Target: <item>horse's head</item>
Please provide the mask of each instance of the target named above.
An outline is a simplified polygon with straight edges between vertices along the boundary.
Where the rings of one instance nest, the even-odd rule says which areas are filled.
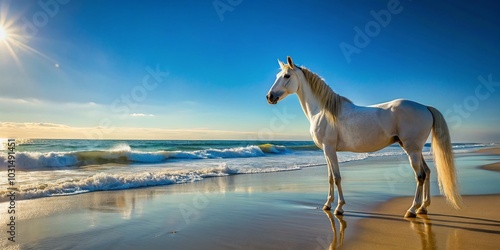
[[[279,101],[283,99],[288,95],[297,92],[299,85],[299,79],[296,70],[301,70],[293,64],[291,57],[287,57],[287,65],[278,60],[281,70],[276,76],[276,80],[266,96],[267,100],[269,104],[275,104]]]

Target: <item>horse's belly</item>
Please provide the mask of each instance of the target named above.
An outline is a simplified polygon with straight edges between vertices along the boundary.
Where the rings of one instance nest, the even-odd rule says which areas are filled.
[[[339,140],[337,143],[337,151],[346,151],[362,153],[365,152],[372,152],[377,151],[386,147],[394,142],[393,138],[384,131],[379,129],[371,128],[373,129],[359,130],[357,132],[345,133],[339,133]]]
[[[382,144],[376,144],[378,145],[370,144],[350,145],[338,145],[337,147],[337,151],[347,151],[351,152],[360,153],[374,152],[382,149],[393,143],[384,143]]]

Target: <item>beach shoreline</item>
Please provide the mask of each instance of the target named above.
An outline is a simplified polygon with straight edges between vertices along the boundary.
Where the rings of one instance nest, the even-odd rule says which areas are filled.
[[[488,148],[480,149],[474,152],[476,153],[483,154],[487,154],[500,155],[500,147],[490,147]]]
[[[477,150],[476,153],[483,154],[487,154],[500,155],[500,148],[496,147],[492,147],[494,148],[488,148]],[[496,162],[498,163],[494,163],[486,165],[480,166],[481,169],[493,171],[500,171],[500,162]]]
[[[486,170],[499,172],[500,170],[500,163],[494,163],[486,165],[479,167],[482,169]]]
[[[76,195],[23,200],[16,202],[17,242],[13,243],[6,240],[6,233],[1,233],[0,248],[73,249],[105,248],[110,249],[132,249],[140,247],[151,249],[179,248],[188,249],[197,249],[209,247],[220,249],[302,249],[363,248],[368,247],[386,249],[398,248],[408,240],[412,243],[410,250],[427,246],[455,246],[468,243],[459,241],[471,232],[485,250],[491,248],[491,243],[497,234],[500,219],[495,211],[500,192],[495,184],[499,173],[483,170],[478,167],[500,161],[500,156],[488,153],[457,154],[457,164],[461,174],[473,176],[462,180],[465,202],[472,205],[460,211],[453,210],[438,193],[437,184],[432,183],[433,199],[427,218],[418,217],[409,221],[402,218],[411,203],[415,184],[412,170],[405,156],[376,157],[365,160],[342,163],[341,170],[346,201],[344,216],[335,216],[331,212],[320,210],[326,198],[328,185],[326,168],[321,166],[283,172],[235,175],[211,178],[191,183],[112,191],[94,192]],[[7,221],[7,213],[1,213],[0,220]],[[428,240],[425,235],[436,235]],[[2,202],[0,206],[5,207],[8,203]],[[383,238],[386,242],[377,241]]]

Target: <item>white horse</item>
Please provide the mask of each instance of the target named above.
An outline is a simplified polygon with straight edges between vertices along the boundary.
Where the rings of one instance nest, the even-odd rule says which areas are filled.
[[[459,208],[462,201],[459,194],[449,133],[447,125],[442,115],[437,109],[411,101],[399,99],[366,107],[355,105],[348,99],[335,93],[319,76],[305,68],[294,65],[292,59],[288,56],[286,65],[278,60],[281,70],[277,75],[276,80],[266,97],[270,104],[275,104],[290,94],[296,93],[306,116],[310,123],[310,133],[316,145],[323,150],[327,162],[329,185],[328,197],[323,209],[330,210],[334,197],[334,183],[337,187],[338,193],[338,204],[333,214],[339,215],[344,213],[342,207],[345,203],[341,185],[341,178],[336,151],[367,152],[376,151],[398,142],[408,156],[411,165],[415,172],[417,182],[416,191],[413,203],[406,213],[404,217],[414,217],[418,214],[427,214],[427,208],[430,204],[430,170],[422,155],[422,149],[432,129],[432,148],[437,171],[440,190],[455,208]]]

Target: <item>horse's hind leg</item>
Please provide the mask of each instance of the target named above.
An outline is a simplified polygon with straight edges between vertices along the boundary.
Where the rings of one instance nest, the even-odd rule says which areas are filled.
[[[422,193],[424,182],[426,178],[426,173],[424,170],[422,162],[423,158],[422,159],[421,151],[414,151],[408,152],[409,160],[411,165],[414,169],[417,183],[415,195],[414,200],[412,206],[408,210],[405,215],[406,218],[415,218],[417,213],[416,209],[422,205]]]
[[[422,162],[422,167],[425,173],[425,177],[423,189],[423,203],[419,209],[417,210],[417,214],[427,214],[427,208],[430,204],[431,203],[430,196],[430,175],[431,171],[429,167],[427,165],[423,157],[424,156],[421,156]]]

